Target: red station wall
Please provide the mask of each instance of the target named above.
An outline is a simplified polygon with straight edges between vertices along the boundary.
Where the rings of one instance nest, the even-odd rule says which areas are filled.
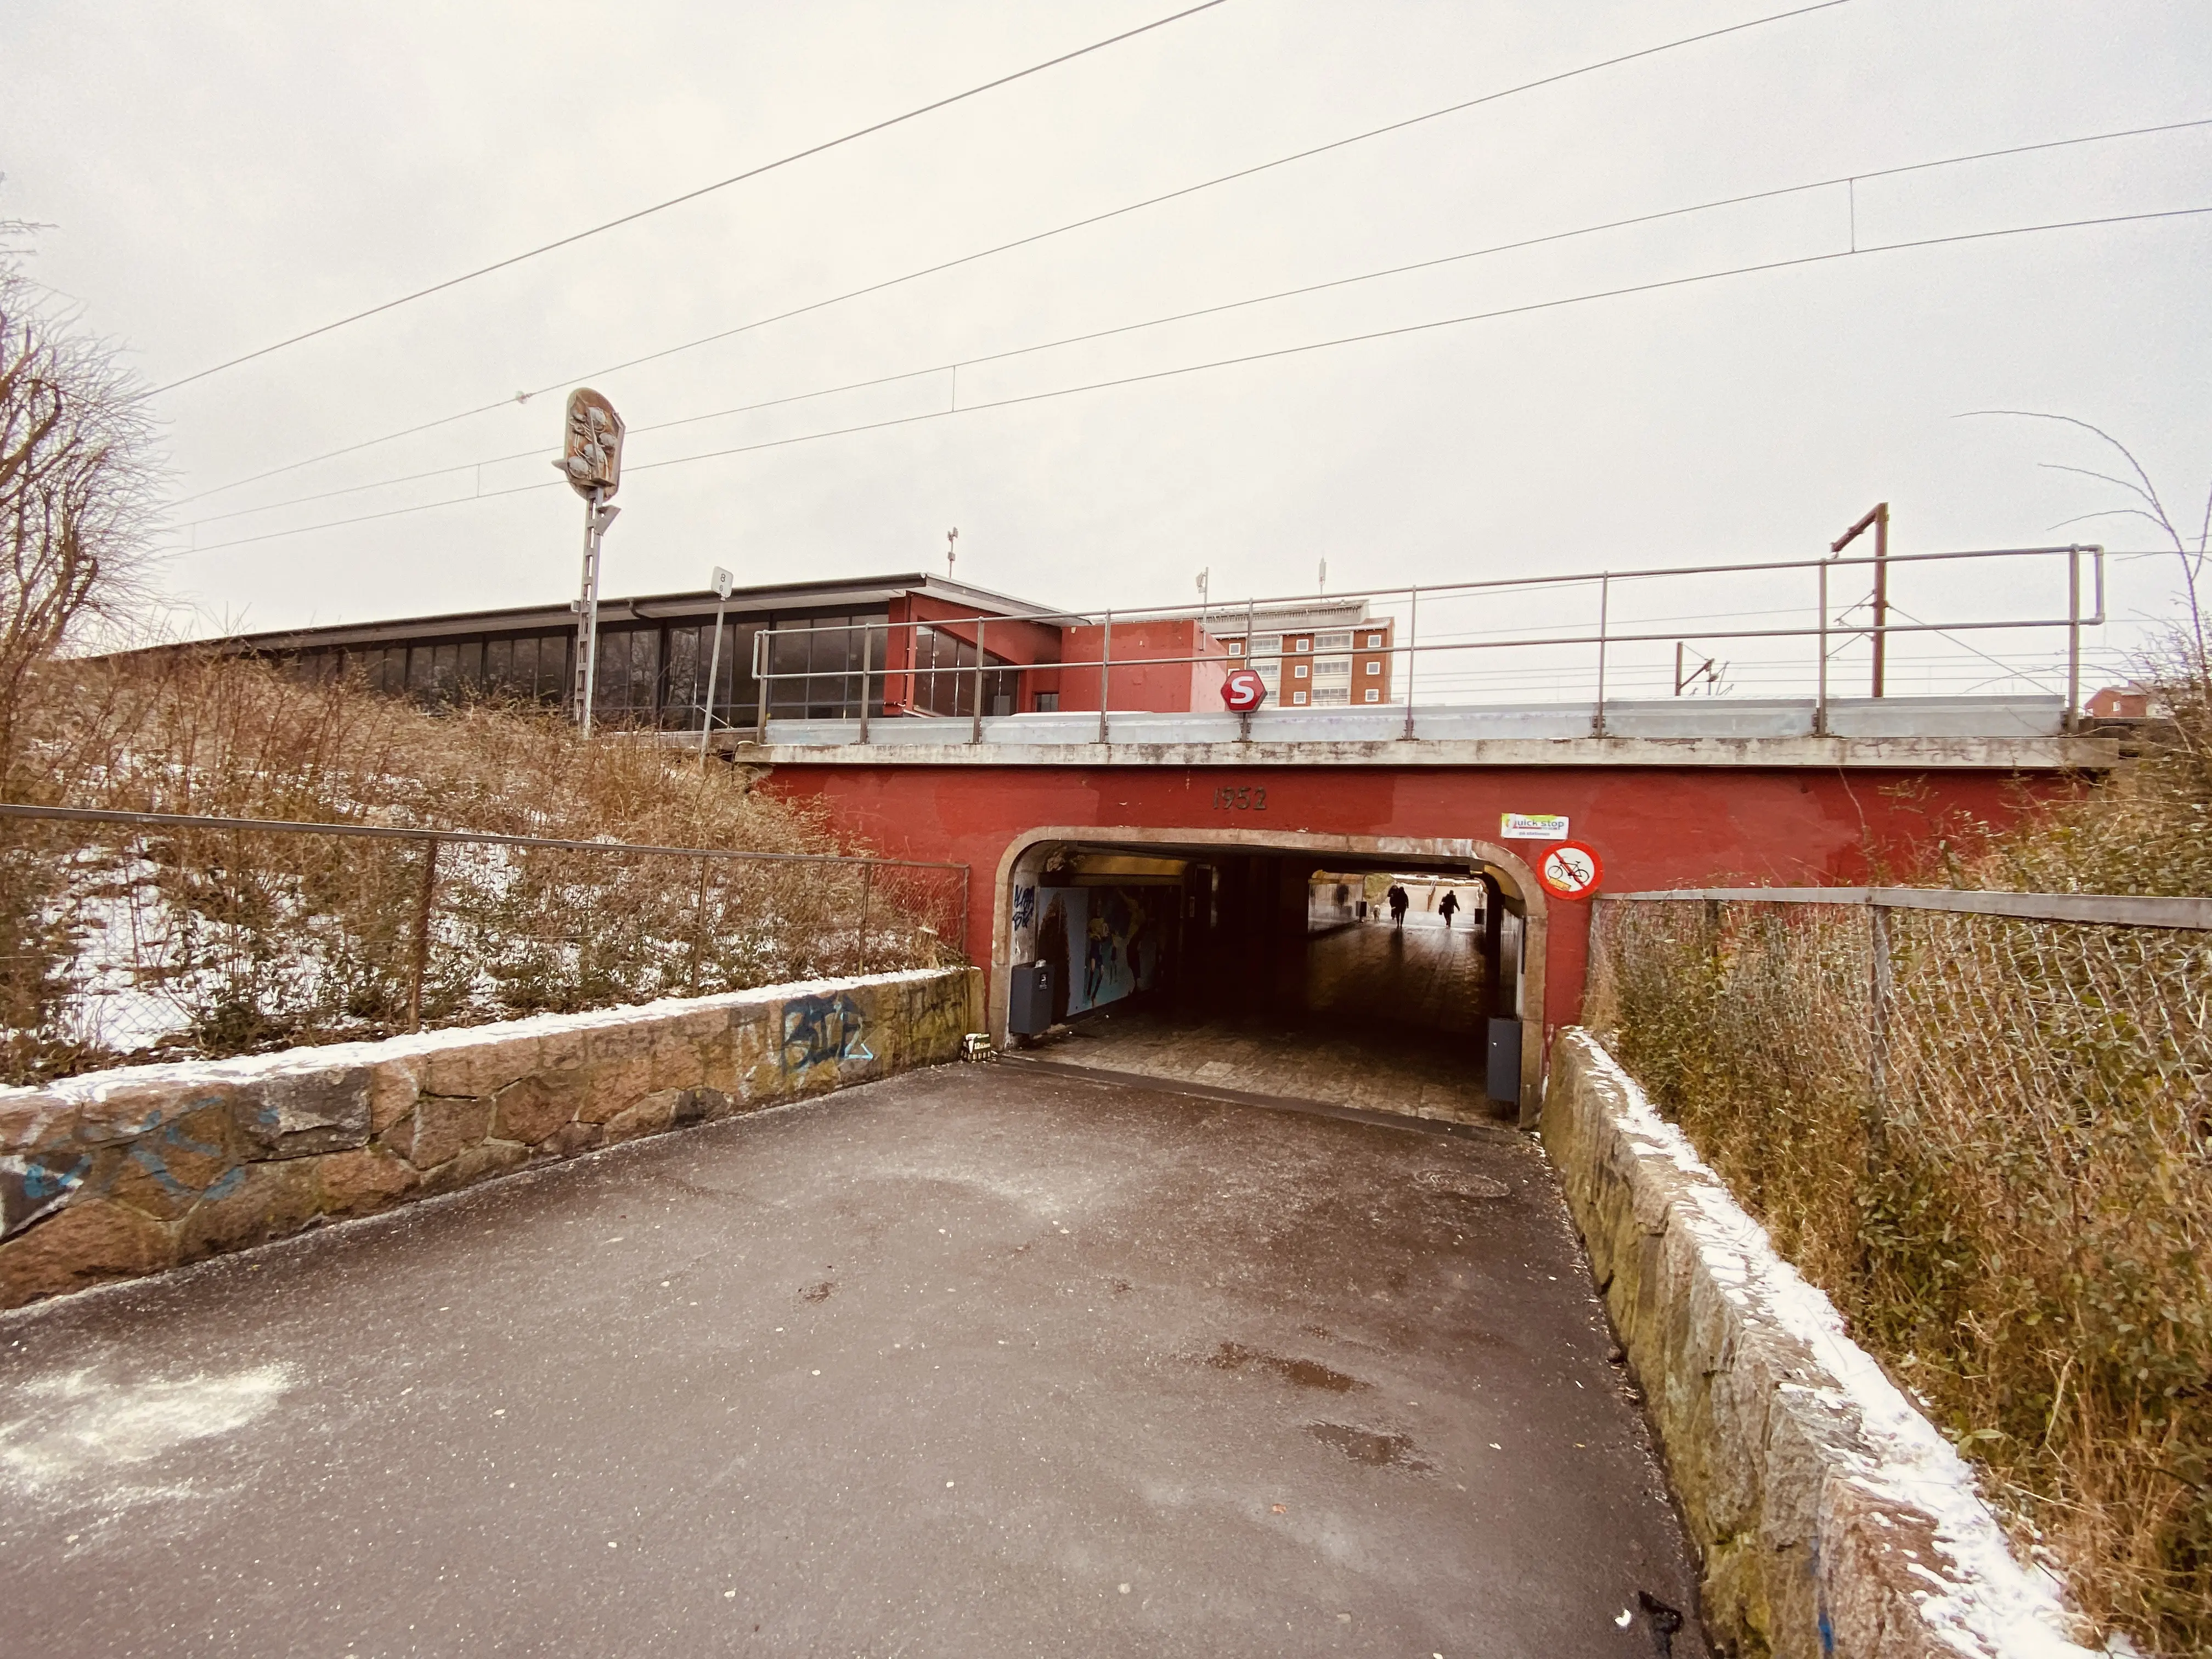
[[[1501,812],[1560,813],[1605,861],[1605,889],[1616,891],[1692,885],[1851,884],[1864,878],[1875,857],[1898,873],[1939,835],[1968,820],[2009,823],[2030,798],[2066,788],[2061,778],[1976,771],[1900,772],[1729,769],[1040,768],[799,766],[773,771],[763,787],[790,799],[819,798],[842,832],[889,855],[960,861],[972,867],[967,952],[979,963],[989,961],[998,864],[1010,845],[1027,831],[1049,825],[1249,830],[1256,842],[1274,831],[1476,840],[1496,843]],[[1555,900],[1551,902],[1545,1031],[1578,1018],[1588,945],[1589,907]],[[1264,791],[1265,809],[1217,807],[1216,791],[1224,782]],[[1542,843],[1505,843],[1533,866]]]

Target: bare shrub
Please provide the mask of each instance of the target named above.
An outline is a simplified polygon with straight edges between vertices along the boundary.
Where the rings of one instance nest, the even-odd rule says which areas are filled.
[[[2212,939],[2199,933],[1890,911],[1891,980],[1876,1028],[1869,913],[1857,907],[1646,902],[1601,905],[1590,1017],[1622,1060],[1771,1231],[1778,1248],[1833,1297],[1862,1340],[1984,1469],[1993,1494],[2063,1572],[2077,1604],[2161,1653],[2198,1654],[2212,1638]]]

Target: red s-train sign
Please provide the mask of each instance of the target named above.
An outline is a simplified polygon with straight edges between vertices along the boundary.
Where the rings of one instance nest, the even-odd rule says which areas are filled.
[[[1222,690],[1223,701],[1230,711],[1238,713],[1249,713],[1261,707],[1266,696],[1266,684],[1256,671],[1248,666],[1231,670],[1225,678]]]

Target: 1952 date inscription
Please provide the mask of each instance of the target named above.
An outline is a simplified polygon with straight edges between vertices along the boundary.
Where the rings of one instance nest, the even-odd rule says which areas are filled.
[[[1253,787],[1222,786],[1215,789],[1212,804],[1216,810],[1266,811],[1267,808],[1267,788],[1263,786]]]

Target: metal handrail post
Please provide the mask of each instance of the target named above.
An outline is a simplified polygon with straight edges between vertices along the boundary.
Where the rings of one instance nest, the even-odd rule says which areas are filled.
[[[1871,900],[1868,906],[1869,922],[1869,1044],[1868,1131],[1878,1146],[1885,1137],[1889,1090],[1888,1063],[1888,1009],[1892,988],[1891,939],[1887,908]]]
[[[1248,594],[1247,627],[1243,647],[1244,665],[1256,672],[1255,665],[1256,642],[1255,622],[1256,618],[1256,598]],[[1248,742],[1251,739],[1252,722],[1252,710],[1247,709],[1239,714],[1239,741]],[[1277,691],[1279,698],[1279,671]]]
[[[441,842],[434,837],[423,839],[424,860],[413,928],[408,1018],[410,1030],[421,1030],[422,1001],[429,951],[431,915],[434,899],[435,871]]]
[[[1607,668],[1607,636],[1609,617],[1609,592],[1610,573],[1601,574],[1601,602],[1597,642],[1597,678],[1594,734],[1601,738],[1606,735],[1605,705]]]
[[[979,616],[975,620],[975,645],[976,658],[973,683],[970,744],[981,744],[982,733],[982,702],[984,686],[984,649],[986,621]]]
[[[857,925],[855,975],[865,975],[866,969],[867,927],[872,876],[872,866],[864,866]]]
[[[1104,613],[1100,669],[1100,703],[1098,735],[1097,740],[1103,744],[1109,740],[1108,706],[1110,701],[1110,654],[1113,612],[1109,610]]]
[[[757,742],[764,746],[766,743],[770,696],[772,692],[772,677],[764,665],[769,654],[768,644],[775,629],[764,627],[757,631],[753,641],[754,677],[757,695]]]
[[[1817,692],[1814,728],[1815,735],[1826,736],[1828,729],[1828,641],[1829,613],[1828,569],[1825,562],[1817,568],[1820,616],[1818,635]]]
[[[2069,551],[2068,692],[2063,728],[2069,734],[2076,731],[2079,724],[2081,665],[2081,573],[2078,550]]]
[[[872,624],[863,624],[859,741],[863,746],[870,742],[870,720],[872,698],[871,685],[872,647],[873,636]]]
[[[1409,627],[1405,649],[1407,658],[1405,680],[1406,710],[1401,740],[1413,740],[1415,736],[1413,700],[1418,633],[1418,606],[1419,587],[1409,588]]]

